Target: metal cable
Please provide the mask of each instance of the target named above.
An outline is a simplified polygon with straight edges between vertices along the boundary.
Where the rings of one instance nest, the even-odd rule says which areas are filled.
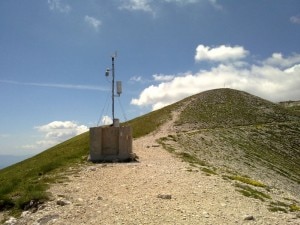
[[[97,126],[99,126],[99,125],[104,113],[105,108],[107,113],[108,109],[108,105],[109,107],[108,102],[108,100],[110,96],[108,92],[104,106],[101,113],[100,117],[98,121]]]
[[[119,99],[118,97],[118,102],[119,102],[122,113],[126,123],[127,119],[127,118],[123,107],[120,100]]]

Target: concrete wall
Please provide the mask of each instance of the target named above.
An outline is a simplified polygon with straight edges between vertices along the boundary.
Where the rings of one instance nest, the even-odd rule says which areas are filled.
[[[113,161],[117,160],[122,161],[130,159],[132,156],[132,127],[116,127],[112,126],[110,127],[96,127],[90,128],[90,160],[94,162],[101,161]]]

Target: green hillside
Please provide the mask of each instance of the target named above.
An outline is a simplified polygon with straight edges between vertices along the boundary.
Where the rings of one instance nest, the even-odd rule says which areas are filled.
[[[47,150],[33,157],[6,168],[0,170],[0,210],[11,209],[24,209],[29,204],[31,200],[38,201],[42,201],[47,200],[49,196],[46,193],[49,183],[57,182],[61,179],[60,172],[64,171],[68,168],[84,162],[86,162],[87,156],[89,150],[88,133],[85,133],[80,135]]]

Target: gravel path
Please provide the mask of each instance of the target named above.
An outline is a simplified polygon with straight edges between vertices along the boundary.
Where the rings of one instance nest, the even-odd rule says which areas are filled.
[[[166,151],[156,144],[156,139],[172,132],[172,122],[171,120],[156,133],[134,140],[134,151],[139,157],[139,162],[131,163],[99,164],[81,166],[79,173],[69,175],[70,181],[63,184],[55,184],[50,189],[54,197],[53,201],[48,202],[35,213],[25,212],[15,224],[41,224],[56,224],[60,225],[75,224],[162,224],[260,224],[300,224],[300,219],[294,214],[269,211],[266,205],[259,200],[246,197],[237,192],[231,183],[218,176],[208,176],[195,168],[191,171],[190,165]]]

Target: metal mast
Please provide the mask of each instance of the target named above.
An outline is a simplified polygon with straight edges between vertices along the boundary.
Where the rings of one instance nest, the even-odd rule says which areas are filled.
[[[114,97],[121,96],[120,95],[122,91],[121,82],[122,81],[117,81],[117,96],[115,94],[115,58],[117,57],[117,53],[115,51],[115,54],[111,56],[112,60],[112,65],[111,69],[109,68],[106,69],[105,76],[108,77],[110,73],[111,70],[112,74],[112,97],[111,95],[112,101],[112,116],[113,124],[115,120],[114,105]]]
[[[115,76],[114,63],[115,55],[113,55],[112,58],[112,116],[113,122],[115,118],[114,115],[114,90],[115,80]]]

